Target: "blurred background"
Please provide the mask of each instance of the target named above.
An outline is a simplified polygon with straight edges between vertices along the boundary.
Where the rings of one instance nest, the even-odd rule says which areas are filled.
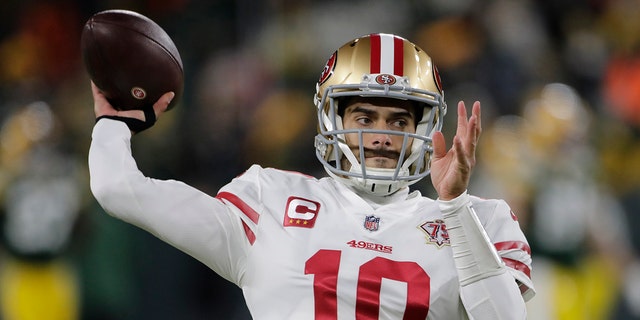
[[[528,304],[530,319],[640,319],[640,195],[640,1],[628,0],[421,0],[335,1],[287,0],[188,0],[90,1],[2,0],[0,10],[0,320],[47,319],[113,320],[118,319],[249,319],[240,290],[193,259],[136,228],[106,216],[89,193],[86,158],[94,119],[89,81],[80,60],[79,37],[85,21],[95,12],[114,8],[135,10],[157,21],[173,39],[181,53],[186,75],[185,93],[179,105],[163,117],[153,129],[136,136],[132,145],[141,170],[152,177],[180,179],[213,195],[222,185],[254,163],[322,176],[324,172],[314,156],[315,112],[312,100],[316,81],[326,60],[334,50],[352,38],[375,32],[395,33],[413,41],[430,54],[440,70],[450,111],[444,131],[449,140],[452,136],[457,100],[483,102],[483,135],[471,191],[479,196],[506,199],[514,210],[531,244],[534,263],[532,276],[539,295]],[[428,178],[416,186],[426,195],[435,196]]]

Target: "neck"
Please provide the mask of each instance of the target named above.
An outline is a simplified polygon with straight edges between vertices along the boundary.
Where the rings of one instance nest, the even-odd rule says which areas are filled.
[[[365,192],[354,187],[350,186],[349,188],[355,193],[363,199],[372,206],[377,207],[381,206],[395,202],[406,199],[409,193],[409,187],[404,187],[393,193],[388,195],[383,196]]]

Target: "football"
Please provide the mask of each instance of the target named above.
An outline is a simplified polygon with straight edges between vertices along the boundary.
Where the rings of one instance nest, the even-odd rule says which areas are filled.
[[[96,13],[85,23],[81,36],[81,50],[83,62],[90,78],[102,92],[115,109],[122,110],[143,109],[154,104],[165,92],[173,91],[176,95],[167,109],[173,108],[183,93],[184,77],[182,60],[175,44],[168,34],[156,22],[141,14],[127,10],[107,10]]]

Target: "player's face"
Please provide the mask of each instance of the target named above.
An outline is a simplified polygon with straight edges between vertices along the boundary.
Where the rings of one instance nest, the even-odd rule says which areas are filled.
[[[343,117],[343,129],[365,129],[397,131],[399,133],[415,133],[415,115],[412,103],[408,101],[388,98],[356,98],[351,100],[345,109]],[[363,142],[365,161],[366,167],[385,168],[395,168],[398,163],[404,136],[385,133],[364,133]],[[360,159],[359,140],[359,133],[346,134],[346,141],[356,157]],[[409,140],[407,145],[411,145],[412,140]]]

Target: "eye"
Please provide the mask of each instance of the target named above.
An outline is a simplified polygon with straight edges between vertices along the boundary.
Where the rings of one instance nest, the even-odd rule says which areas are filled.
[[[392,127],[402,129],[408,126],[409,122],[405,119],[398,119],[391,121],[390,124]]]
[[[370,125],[373,121],[368,117],[363,116],[361,117],[356,118],[356,122],[361,125],[365,126]]]

